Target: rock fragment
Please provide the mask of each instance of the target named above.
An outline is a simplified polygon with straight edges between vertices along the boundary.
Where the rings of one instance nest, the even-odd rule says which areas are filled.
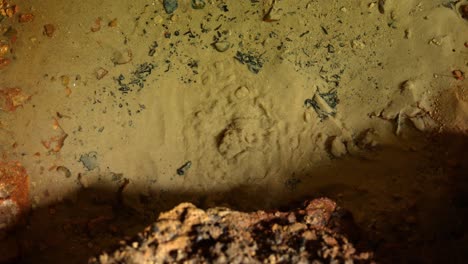
[[[282,9],[278,7],[277,2],[277,0],[268,0],[263,3],[267,6],[266,7],[265,13],[263,17],[263,21],[268,22],[272,22],[279,21],[282,15]]]
[[[23,23],[32,22],[34,19],[34,14],[30,13],[23,13],[25,14],[20,14],[18,17],[18,21],[19,23]]]
[[[378,9],[381,14],[385,14],[386,8],[386,4],[387,0],[379,0],[378,3]]]
[[[52,38],[54,35],[56,29],[54,25],[52,24],[47,24],[42,28],[44,28],[43,33],[46,36],[50,38]]]
[[[25,103],[31,99],[31,96],[24,93],[22,89],[17,87],[13,87],[15,88],[10,88],[0,89],[0,110],[6,111],[9,112],[14,112],[17,108],[22,107]]]
[[[90,171],[95,169],[98,167],[97,156],[97,152],[93,151],[92,152],[86,153],[81,155],[79,160],[88,171]]]
[[[96,73],[96,79],[99,80],[103,79],[108,73],[109,72],[105,69],[101,67],[100,67],[96,70],[95,75]]]
[[[332,140],[331,138],[330,147],[330,153],[334,156],[332,157],[338,158],[342,157],[347,154],[347,149],[345,144],[340,138],[336,137],[335,136]]]
[[[68,135],[63,129],[60,125],[57,119],[54,119],[53,130],[58,130],[58,134],[57,132],[56,135],[50,137],[49,139],[41,141],[42,145],[48,150],[54,152],[61,152],[59,151],[63,148],[66,138],[67,140]]]
[[[175,12],[175,11],[178,7],[178,1],[176,0],[163,0],[163,2],[164,8],[167,14],[171,14]]]
[[[12,17],[18,12],[19,8],[17,5],[6,3],[8,2],[3,0],[1,1],[0,2],[0,15],[2,16],[11,18]]]
[[[56,172],[57,171],[63,174],[66,178],[70,178],[72,175],[71,176],[71,172],[68,168],[64,166],[59,166],[56,168]]]
[[[112,27],[117,27],[118,23],[117,22],[117,18],[115,18],[109,22],[108,25],[108,26],[114,28]]]
[[[219,52],[224,52],[228,50],[230,48],[231,44],[229,42],[225,41],[218,41],[220,42],[213,43],[212,46]]]
[[[91,32],[98,32],[101,28],[101,24],[102,20],[99,16],[94,22],[94,23],[91,27],[91,29],[90,27]]]
[[[192,8],[195,9],[203,9],[206,5],[206,4],[205,0],[192,0],[191,3]]]
[[[250,92],[248,88],[244,86],[242,86],[238,88],[235,92],[235,94],[236,98],[241,99],[242,99],[248,96]]]
[[[456,70],[452,71],[452,73],[455,79],[460,80],[458,81],[463,81],[465,79],[465,75],[464,72],[463,72],[460,70]]]
[[[119,51],[114,52],[113,56],[111,59],[111,60],[114,64],[115,65],[121,65],[126,64],[132,61],[133,57],[133,54],[131,50],[129,49],[128,49],[124,51],[123,52]]]

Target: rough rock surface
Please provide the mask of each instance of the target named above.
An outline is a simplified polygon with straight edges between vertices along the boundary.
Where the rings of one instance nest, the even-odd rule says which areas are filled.
[[[22,220],[23,216],[27,214],[30,208],[29,197],[29,177],[24,167],[19,162],[0,160],[0,263],[5,263],[16,257],[18,253],[16,244],[11,239],[12,236],[8,237],[7,235],[10,230]]]
[[[323,198],[307,202],[303,208],[287,212],[270,212],[260,211],[249,213],[235,211],[225,208],[215,208],[204,211],[189,203],[184,203],[167,212],[161,214],[156,222],[147,228],[134,239],[127,241],[122,241],[120,247],[114,252],[109,254],[105,253],[90,260],[90,263],[192,263],[373,263],[372,254],[367,252],[358,252],[346,237],[333,230],[332,225],[336,224],[334,218],[338,211],[335,203],[328,199]]]
[[[2,233],[2,232],[16,224],[20,217],[29,210],[29,178],[24,167],[19,162],[10,162],[0,161],[0,238]]]

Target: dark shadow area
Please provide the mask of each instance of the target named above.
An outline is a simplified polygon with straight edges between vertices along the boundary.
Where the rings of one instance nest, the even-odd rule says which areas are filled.
[[[6,240],[1,243],[1,247],[12,255],[11,263],[65,263],[86,263],[89,258],[103,251],[110,251],[123,239],[132,237],[156,219],[159,212],[167,210],[182,202],[191,202],[202,208],[228,205],[235,209],[245,211],[279,208],[283,210],[295,207],[306,199],[326,196],[337,201],[338,205],[345,209],[343,217],[354,219],[359,227],[353,226],[349,235],[360,249],[375,251],[379,263],[465,263],[468,256],[468,229],[464,223],[468,223],[468,136],[446,134],[442,136],[428,136],[426,144],[419,150],[398,150],[382,148],[365,157],[351,157],[341,160],[334,160],[331,164],[316,168],[312,171],[291,173],[298,180],[294,186],[286,185],[284,192],[276,192],[267,186],[246,184],[225,192],[197,193],[166,191],[151,195],[125,193],[125,187],[120,198],[118,188],[88,188],[67,197],[60,203],[33,210],[25,218],[25,223],[9,233]],[[140,201],[136,208],[131,201]]]

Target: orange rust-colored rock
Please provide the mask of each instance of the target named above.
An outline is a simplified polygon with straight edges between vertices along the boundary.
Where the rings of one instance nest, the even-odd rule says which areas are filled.
[[[109,28],[110,27],[117,27],[118,23],[117,25],[117,18],[116,18],[112,20],[108,23]]]
[[[7,66],[11,63],[11,60],[7,58],[0,58],[0,69],[5,68]]]
[[[94,21],[94,25],[90,28],[92,32],[96,32],[100,30],[101,28],[101,23],[102,19],[99,17]]]
[[[464,72],[463,72],[460,70],[455,70],[453,71],[452,72],[452,73],[455,79],[460,80],[458,81],[463,81],[465,79]]]
[[[25,14],[20,14],[18,17],[18,22],[23,23],[32,22],[34,19],[34,14],[30,13],[23,13]]]
[[[0,89],[0,110],[6,111],[9,112],[13,112],[19,107],[23,106],[24,103],[30,100],[31,96],[23,92],[21,88],[16,87],[14,88],[10,88]]]
[[[19,6],[10,4],[5,0],[0,0],[0,15],[8,17],[11,17],[15,15],[18,11],[18,7]]]
[[[50,137],[50,138],[46,140],[42,140],[42,145],[47,149],[53,152],[58,152],[61,150],[68,135],[63,129],[60,125],[57,119],[54,119],[53,128],[54,130],[58,130],[60,134],[53,136]]]
[[[0,57],[7,55],[10,49],[10,46],[8,44],[4,43],[0,43]]]
[[[19,162],[12,162],[0,161],[0,230],[9,228],[10,227],[17,223],[21,216],[25,214],[29,209],[30,205],[29,200],[29,178],[25,169]]]

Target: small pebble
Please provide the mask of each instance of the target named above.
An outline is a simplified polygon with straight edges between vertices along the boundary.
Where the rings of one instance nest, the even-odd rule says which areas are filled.
[[[206,5],[205,1],[203,0],[192,0],[191,3],[192,8],[195,9],[203,9]]]
[[[18,22],[21,23],[25,23],[30,22],[34,20],[34,15],[31,13],[26,13],[24,14],[20,14],[18,18]]]
[[[239,87],[235,92],[235,96],[239,99],[241,99],[247,97],[249,94],[249,89],[247,87],[243,86],[241,87]]]
[[[365,44],[362,41],[358,40],[353,40],[351,43],[351,47],[354,49],[363,49],[365,48]]]
[[[279,21],[281,18],[283,14],[281,13],[283,13],[281,8],[278,8],[274,5],[277,3],[273,2],[271,6],[269,8],[268,12],[264,15],[263,20],[265,22],[272,22]]]
[[[10,46],[7,44],[1,44],[0,47],[0,56],[4,56],[9,53],[10,49]]]
[[[385,14],[386,4],[386,0],[379,0],[378,3],[378,9],[381,14]]]
[[[46,24],[45,26],[44,24],[44,29],[43,34],[50,38],[53,37],[55,30],[55,26],[52,24]]]
[[[70,170],[66,167],[62,166],[58,166],[56,169],[56,171],[61,172],[66,178],[70,178],[72,175]]]
[[[226,41],[219,41],[221,42],[217,42],[213,44],[214,48],[219,52],[223,52],[227,51],[230,47],[230,43]]]
[[[407,80],[403,82],[400,86],[400,88],[401,92],[414,90],[415,89],[415,85],[414,81],[410,80]]]
[[[63,86],[65,86],[65,87],[69,85],[70,81],[70,77],[66,75],[62,75],[60,78]]]
[[[97,18],[94,23],[94,25],[89,29],[93,32],[98,32],[101,28],[101,23],[102,19],[101,18]]]
[[[455,70],[453,71],[452,72],[452,73],[455,79],[459,80],[460,81],[464,80],[465,79],[464,72],[463,72],[460,70]]]
[[[132,61],[133,57],[132,51],[129,49],[125,50],[127,51],[116,51],[111,59],[112,61],[115,65],[119,65],[126,64]]]
[[[100,80],[105,77],[108,73],[109,72],[105,69],[101,67],[99,67],[96,71],[96,77],[99,81]]]
[[[406,29],[404,33],[405,33],[405,39],[407,39],[411,38],[412,34],[413,33],[409,30],[411,29]]]
[[[108,26],[111,27],[116,27],[117,25],[117,18],[114,19],[108,23]]]
[[[164,8],[167,14],[171,14],[175,12],[175,11],[178,7],[178,1],[176,0],[164,0],[163,2]]]
[[[347,152],[346,145],[337,137],[333,139],[331,143],[330,150],[331,153],[334,157],[339,158],[345,155]]]
[[[87,153],[81,155],[79,160],[88,171],[90,171],[96,169],[98,166],[97,157],[98,153],[94,151]]]

